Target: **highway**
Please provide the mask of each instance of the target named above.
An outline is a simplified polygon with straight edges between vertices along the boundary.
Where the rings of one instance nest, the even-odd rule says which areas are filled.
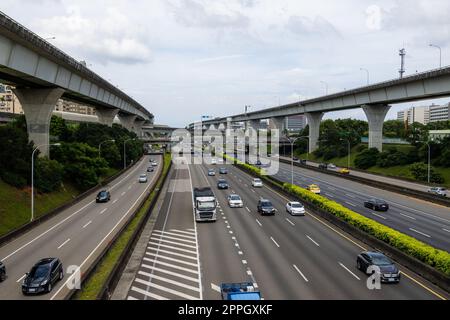
[[[234,167],[228,165],[229,175],[206,177],[208,168],[218,168],[222,166],[188,165],[178,168],[172,175],[169,188],[172,192],[165,194],[164,202],[140,269],[129,292],[128,300],[201,299],[221,300],[218,286],[225,282],[253,282],[261,291],[264,299],[272,300],[333,299],[447,299],[448,295],[418,276],[400,267],[404,275],[399,285],[383,285],[381,290],[370,291],[366,285],[366,276],[356,269],[356,256],[361,252],[370,248],[326,222],[309,213],[304,217],[293,217],[285,212],[284,207],[289,200],[269,188],[255,189],[251,187],[251,177]],[[212,187],[218,199],[218,221],[214,223],[194,223],[192,188],[208,186]],[[275,217],[262,217],[255,211],[259,197],[269,198],[278,210]],[[231,193],[238,193],[244,199],[244,209],[229,209],[226,198]],[[216,186],[218,178],[224,178],[230,183],[230,191],[219,191]]]
[[[114,236],[128,220],[133,212],[157,178],[161,169],[161,157],[155,155],[154,159],[158,161],[159,165],[155,172],[148,174],[149,180],[147,184],[138,184],[139,175],[145,173],[149,165],[149,159],[147,155],[129,171],[117,178],[106,187],[111,193],[111,202],[103,204],[96,204],[95,200],[96,194],[90,196],[11,242],[0,248],[0,260],[7,266],[7,280],[0,284],[0,300],[63,299],[69,293],[68,284],[73,282],[74,277],[66,273],[64,279],[56,285],[51,293],[35,296],[22,296],[21,287],[22,281],[25,275],[37,261],[43,258],[53,257],[60,258],[66,271],[69,266],[79,266],[83,274]]]
[[[294,167],[294,183],[299,186],[306,187],[311,184],[317,184],[321,189],[323,196],[337,202],[350,209],[363,215],[411,236],[442,250],[450,251],[450,209],[444,206],[391,192],[342,178],[298,167]],[[390,206],[389,212],[376,212],[364,207],[364,201],[374,198],[384,199]],[[292,178],[292,168],[290,164],[280,163],[280,171],[274,177],[284,182],[291,182]]]

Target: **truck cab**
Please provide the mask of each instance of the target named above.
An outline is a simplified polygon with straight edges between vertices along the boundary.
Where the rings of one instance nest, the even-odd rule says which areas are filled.
[[[246,301],[251,300],[261,300],[261,293],[255,288],[253,283],[249,282],[243,283],[226,283],[221,285],[221,294],[223,300]]]
[[[210,187],[204,188],[195,188],[193,194],[194,192],[194,202],[196,221],[199,222],[206,221],[210,221],[215,222],[217,219],[216,209],[217,207],[217,201],[215,195]]]

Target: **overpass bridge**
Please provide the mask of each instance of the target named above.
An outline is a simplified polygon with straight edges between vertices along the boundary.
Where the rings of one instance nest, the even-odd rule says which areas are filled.
[[[118,116],[123,126],[130,130],[140,130],[145,123],[154,123],[154,115],[132,98],[89,69],[83,64],[71,57],[0,11],[0,81],[15,87],[14,91],[22,106],[27,120],[29,137],[40,149],[42,155],[48,155],[49,127],[51,116],[58,99],[62,98],[95,107],[100,123],[112,126],[115,117]]]
[[[326,112],[340,111],[349,109],[362,108],[366,114],[369,124],[369,147],[382,150],[383,126],[385,118],[392,104],[410,102],[427,99],[440,98],[450,96],[450,66],[405,77],[401,79],[396,79],[358,88],[316,98],[285,105],[247,113],[205,121],[200,123],[191,123],[187,129],[220,129],[231,128],[234,122],[245,122],[249,126],[255,129],[259,129],[261,120],[270,119],[272,127],[284,131],[287,117],[303,114],[307,117],[310,129],[309,138],[309,152],[317,150],[319,140],[320,124]]]

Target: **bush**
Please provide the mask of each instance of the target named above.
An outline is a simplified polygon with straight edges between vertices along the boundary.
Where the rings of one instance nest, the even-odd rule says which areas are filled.
[[[3,181],[8,184],[12,186],[20,189],[24,188],[27,184],[27,180],[20,175],[12,172],[4,171],[3,173],[2,171],[0,176]]]
[[[365,150],[367,150],[367,146],[362,144],[361,144],[357,146],[356,151],[359,153]]]
[[[371,149],[367,149],[363,151],[357,155],[354,162],[356,167],[364,170],[374,166],[377,164],[378,158],[380,153],[379,153],[378,149],[373,148]]]
[[[429,181],[428,180],[428,165],[427,165],[423,163],[413,163],[409,168],[410,171],[412,176],[417,180],[425,182]],[[435,172],[434,168],[431,168],[430,178],[430,182],[439,184],[444,182],[444,179],[441,174]]]
[[[409,163],[409,159],[408,155],[403,152],[398,151],[395,149],[391,149],[384,152],[380,153],[378,158],[377,165],[384,168],[401,165],[405,165]]]
[[[39,158],[37,161],[35,171],[35,185],[38,190],[45,193],[49,193],[56,190],[61,186],[62,182],[64,169],[63,166],[56,161],[45,158]]]

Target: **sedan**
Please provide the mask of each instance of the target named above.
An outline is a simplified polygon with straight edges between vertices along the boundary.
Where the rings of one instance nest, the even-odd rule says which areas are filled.
[[[216,174],[215,170],[211,169],[209,170],[208,171],[208,176],[215,176]]]
[[[219,179],[217,185],[218,189],[223,190],[225,190],[229,188],[229,186],[226,180],[222,179]]]
[[[381,277],[381,281],[387,283],[400,283],[401,274],[399,270],[396,266],[391,260],[381,253],[377,252],[364,252],[357,256],[357,268],[367,274],[371,274],[375,272],[368,269],[371,267],[379,268],[380,275]]]
[[[99,192],[96,198],[96,202],[99,203],[106,203],[110,201],[111,197],[111,195],[109,191],[104,190],[100,192]]]
[[[153,173],[154,172],[154,168],[153,167],[149,167],[147,170],[148,173]]]
[[[30,294],[47,293],[51,292],[55,283],[63,279],[64,275],[63,266],[60,260],[56,258],[48,258],[41,260],[33,266],[30,272],[26,274],[25,278],[22,285],[22,290],[23,294]]]
[[[431,193],[440,196],[446,197],[447,195],[447,190],[445,188],[439,187],[433,187],[428,190],[428,193]]]
[[[389,210],[389,204],[388,204],[383,200],[375,199],[371,199],[365,202],[364,201],[364,206],[375,211],[383,211],[385,212]]]
[[[151,162],[151,164],[153,167],[157,167],[158,165],[159,164],[155,161]]]
[[[252,180],[252,186],[255,188],[261,188],[263,187],[263,183],[261,179],[256,178]]]
[[[348,175],[350,174],[350,170],[346,168],[343,168],[338,171],[340,174]]]
[[[321,190],[319,186],[314,184],[307,186],[307,190],[315,194],[319,195],[321,194]]]
[[[269,200],[262,199],[258,201],[257,211],[262,215],[275,215],[276,211],[276,210],[272,204]]]
[[[224,175],[228,174],[228,170],[225,168],[220,168],[219,173],[219,174]]]
[[[295,216],[305,216],[306,211],[305,210],[304,206],[301,203],[297,202],[288,202],[286,206],[286,211],[292,215]]]
[[[228,196],[228,203],[230,208],[243,208],[244,205],[242,200],[240,196],[235,194],[233,194]]]
[[[139,179],[139,183],[146,183],[148,182],[148,178],[146,174],[141,174],[143,175],[140,175]]]
[[[6,278],[6,268],[4,264],[0,261],[0,282],[3,282]]]

